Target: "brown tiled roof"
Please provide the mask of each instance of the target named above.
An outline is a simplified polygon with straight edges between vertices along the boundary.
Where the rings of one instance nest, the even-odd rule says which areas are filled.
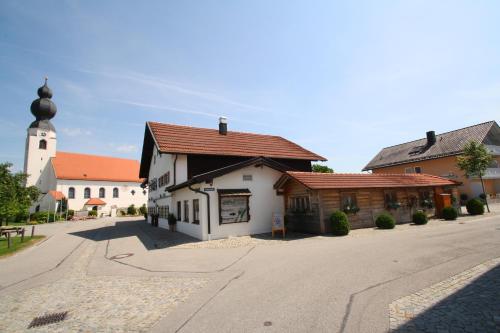
[[[495,130],[498,130],[498,126],[495,121],[491,121],[437,135],[436,136],[436,143],[430,146],[426,147],[427,139],[425,138],[393,146],[384,148],[366,165],[363,171],[370,170],[395,165],[432,159],[441,157],[457,155],[461,153],[466,143],[472,140],[487,144],[491,144],[485,141],[492,127],[496,127]]]
[[[98,198],[91,198],[84,204],[87,205],[106,205],[106,203],[102,200]]]
[[[139,162],[135,160],[111,157],[82,154],[63,152],[57,152],[56,157],[52,158],[52,163],[54,170],[57,179],[80,180],[108,181],[123,182],[135,182],[139,183],[143,181],[139,177]]]
[[[326,160],[325,158],[305,149],[298,145],[281,137],[276,136],[228,131],[226,136],[219,134],[218,130],[213,129],[199,128],[153,122],[147,122],[150,128],[157,144],[161,152],[170,153],[195,154],[208,155],[221,155],[255,157],[283,158],[309,160]]]
[[[295,172],[289,171],[286,174],[311,189],[346,189],[369,188],[390,188],[413,187],[446,186],[455,185],[459,185],[459,183],[451,180],[436,176],[424,174],[349,174],[327,173],[303,172]]]
[[[59,191],[56,191],[52,190],[48,192],[54,199],[58,201],[64,199],[65,197],[63,193]]]

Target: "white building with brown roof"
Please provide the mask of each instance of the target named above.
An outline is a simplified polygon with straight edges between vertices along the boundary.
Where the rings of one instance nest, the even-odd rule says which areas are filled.
[[[169,228],[167,217],[170,212],[177,217],[176,229],[199,239],[213,239],[270,232],[273,214],[284,214],[284,206],[283,197],[272,187],[286,170],[311,172],[311,161],[326,160],[296,144],[278,136],[266,135],[228,131],[226,119],[220,118],[219,130],[148,122],[145,131],[140,171],[140,177],[147,179],[149,193],[148,206],[151,223],[153,215],[158,214],[158,223],[160,227]]]
[[[50,121],[55,115],[57,111],[55,104],[51,100],[52,92],[45,81],[45,85],[38,89],[39,98],[32,102],[31,111],[37,119],[29,126],[26,143],[24,171],[28,174],[26,186],[34,185],[40,189],[41,195],[38,201],[33,206],[31,211],[57,211],[63,199],[67,199],[68,208],[77,211],[97,209],[99,215],[113,215],[117,209],[125,209],[132,204],[138,208],[147,202],[147,191],[141,187],[142,181],[139,177],[139,162],[135,160],[111,157],[57,151],[57,137],[55,128]]]

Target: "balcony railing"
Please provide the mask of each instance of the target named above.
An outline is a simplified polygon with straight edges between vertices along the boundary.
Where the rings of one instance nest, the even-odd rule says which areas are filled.
[[[491,154],[495,156],[500,156],[500,146],[494,145],[486,145],[486,147],[490,153]]]
[[[484,177],[483,175],[483,179],[500,179],[500,168],[488,168],[486,171]]]

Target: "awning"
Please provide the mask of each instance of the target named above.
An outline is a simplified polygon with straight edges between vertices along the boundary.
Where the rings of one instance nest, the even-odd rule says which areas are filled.
[[[106,205],[106,203],[102,200],[98,198],[92,198],[88,200],[85,204],[86,205],[93,205],[91,206],[100,205]]]
[[[250,191],[251,190],[245,189],[217,189],[219,196],[250,196],[252,195]]]

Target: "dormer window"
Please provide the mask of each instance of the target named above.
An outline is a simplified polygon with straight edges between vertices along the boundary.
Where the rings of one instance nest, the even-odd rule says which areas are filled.
[[[41,149],[46,150],[47,148],[47,141],[44,139],[43,139],[39,141],[39,149]]]

